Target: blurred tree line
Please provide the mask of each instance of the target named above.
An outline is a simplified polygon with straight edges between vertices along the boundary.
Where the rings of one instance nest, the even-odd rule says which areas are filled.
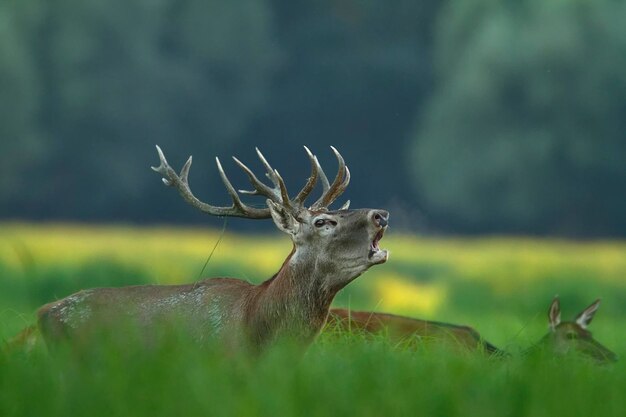
[[[173,166],[180,167],[188,154],[194,154],[191,184],[201,199],[217,204],[229,204],[211,160],[218,154],[238,188],[245,188],[245,177],[225,158],[233,153],[259,171],[252,147],[259,146],[294,190],[304,184],[308,170],[303,143],[317,153],[330,176],[335,165],[327,145],[337,145],[351,167],[354,179],[346,195],[355,205],[390,208],[397,223],[414,229],[460,233],[511,232],[591,236],[626,236],[626,4],[616,0],[565,0],[554,2],[534,0],[400,0],[393,2],[350,0],[55,0],[0,0],[0,216],[4,218],[199,222],[220,223],[193,212],[147,168],[157,163],[154,143],[161,145]],[[259,227],[243,221],[236,226]]]

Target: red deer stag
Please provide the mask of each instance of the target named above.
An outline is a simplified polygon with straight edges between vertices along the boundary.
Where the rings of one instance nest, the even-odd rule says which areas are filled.
[[[41,307],[38,312],[38,326],[48,346],[57,342],[87,339],[90,332],[115,328],[120,323],[131,321],[141,333],[149,334],[161,323],[175,316],[193,339],[202,342],[214,335],[236,345],[245,344],[257,349],[279,338],[290,338],[306,345],[313,340],[325,324],[331,303],[336,293],[373,265],[385,263],[388,252],[378,247],[388,224],[388,211],[374,209],[348,210],[349,200],[340,210],[329,210],[329,206],[345,191],[350,179],[350,173],[341,155],[332,147],[340,167],[334,181],[330,183],[315,156],[305,147],[312,169],[309,179],[297,195],[291,199],[281,176],[256,149],[273,187],[261,182],[246,165],[233,157],[234,161],[247,175],[254,190],[238,193],[265,196],[267,207],[257,208],[244,204],[228,179],[217,157],[217,169],[232,200],[231,207],[218,207],[202,202],[194,196],[189,186],[188,176],[192,158],[188,158],[179,175],[170,167],[161,149],[157,146],[161,165],[152,169],[162,175],[165,184],[176,189],[189,204],[210,215],[261,219],[272,218],[277,228],[290,236],[294,247],[275,276],[258,285],[236,278],[212,278],[185,285],[146,285],[116,288],[99,288],[84,290]],[[322,185],[322,196],[307,209],[304,203],[319,179]]]
[[[490,355],[509,355],[504,351],[499,349],[482,338],[478,332],[469,326],[457,325],[433,321],[422,320],[389,314],[372,312],[361,312],[335,308],[331,309],[326,329],[351,332],[355,331],[367,334],[380,334],[388,337],[393,341],[399,343],[406,343],[413,346],[428,343],[444,343],[454,347],[459,347],[466,350],[477,350]],[[579,314],[574,321],[560,322],[560,305],[558,297],[554,297],[549,309],[549,317],[550,331],[538,342],[523,353],[528,354],[537,351],[542,351],[549,354],[561,355],[570,352],[577,352],[601,362],[617,361],[617,355],[595,340],[587,328],[600,304],[600,300],[597,300]]]

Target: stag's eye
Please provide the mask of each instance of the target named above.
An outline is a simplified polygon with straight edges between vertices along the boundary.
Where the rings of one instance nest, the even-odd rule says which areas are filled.
[[[320,227],[324,226],[326,222],[325,221],[324,219],[317,219],[314,223],[314,224],[316,227]]]

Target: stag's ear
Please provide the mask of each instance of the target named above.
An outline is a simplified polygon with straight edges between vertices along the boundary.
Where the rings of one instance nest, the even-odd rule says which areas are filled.
[[[554,331],[556,327],[560,324],[561,320],[560,313],[560,304],[558,296],[555,296],[550,306],[548,315],[549,321],[550,330]]]
[[[598,299],[578,315],[575,320],[578,325],[585,330],[592,320],[596,312],[600,305],[600,299]]]
[[[291,235],[297,234],[299,230],[300,224],[284,207],[268,199],[266,202],[270,210],[271,215],[274,222],[278,228],[282,231]]]

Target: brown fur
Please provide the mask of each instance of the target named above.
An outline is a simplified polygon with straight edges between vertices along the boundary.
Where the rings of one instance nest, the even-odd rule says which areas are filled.
[[[353,311],[345,309],[334,308],[330,310],[328,325],[331,329],[336,328],[346,331],[360,331],[373,334],[383,334],[396,343],[422,344],[426,342],[446,343],[451,346],[469,350],[479,350],[489,354],[505,354],[501,350],[483,339],[476,330],[468,326],[451,324],[433,321],[415,319],[407,317],[384,313]]]

